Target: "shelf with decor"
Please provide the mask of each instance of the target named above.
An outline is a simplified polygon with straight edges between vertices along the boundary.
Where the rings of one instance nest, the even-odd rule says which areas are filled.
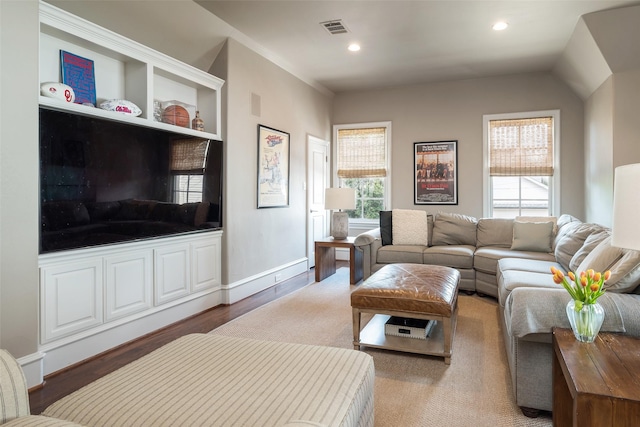
[[[82,100],[89,99],[87,104],[69,102],[64,98],[40,95],[40,205],[41,223],[39,264],[40,276],[40,349],[46,356],[45,371],[46,375],[222,303],[222,160],[221,91],[223,80],[41,1],[40,10],[39,83],[52,82],[51,87],[64,88],[65,81],[90,84],[77,86]],[[202,170],[201,201],[183,199],[182,188],[176,186],[185,169],[173,168],[171,161],[178,145],[199,158]],[[99,108],[101,102],[123,100],[136,106],[127,113]],[[167,117],[165,109],[178,105],[189,115]],[[204,123],[204,130],[190,128],[197,110]],[[210,139],[191,144],[193,139]],[[143,213],[137,203],[145,204]]]
[[[40,83],[52,82],[63,83],[61,51],[90,61],[93,68],[95,93],[95,107],[40,95],[40,103],[42,107],[171,131],[204,138],[221,140],[221,91],[224,81],[210,74],[168,56],[46,3],[40,2],[40,49],[39,72]],[[158,111],[158,105],[181,105],[189,115],[181,122],[182,126],[162,121],[162,111]],[[106,110],[99,107],[102,102],[110,100],[124,100],[134,104],[142,112],[138,115]],[[197,110],[204,123],[204,131],[192,129],[192,123]]]

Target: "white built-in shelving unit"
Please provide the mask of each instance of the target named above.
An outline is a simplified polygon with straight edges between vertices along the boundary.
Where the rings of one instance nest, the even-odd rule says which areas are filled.
[[[45,375],[221,303],[221,229],[190,234],[44,254],[39,256],[40,284],[40,351],[46,354],[43,365]],[[40,96],[41,107],[164,130],[191,136],[221,140],[221,90],[224,80],[190,66],[46,3],[40,2],[40,82],[60,82],[60,49],[94,61],[97,102],[112,99],[124,99],[135,103],[143,113],[137,117]],[[167,101],[176,100],[196,107],[205,123],[205,132],[155,121],[153,112],[154,100]]]

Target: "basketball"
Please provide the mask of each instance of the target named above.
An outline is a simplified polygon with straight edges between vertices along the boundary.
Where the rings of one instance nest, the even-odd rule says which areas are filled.
[[[189,127],[190,121],[189,113],[184,107],[177,105],[171,105],[164,109],[162,115],[162,122],[183,127]]]

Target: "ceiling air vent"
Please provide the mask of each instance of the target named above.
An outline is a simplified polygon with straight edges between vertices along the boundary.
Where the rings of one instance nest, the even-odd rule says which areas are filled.
[[[332,35],[343,34],[350,32],[345,25],[341,20],[334,20],[330,21],[327,21],[319,23]]]

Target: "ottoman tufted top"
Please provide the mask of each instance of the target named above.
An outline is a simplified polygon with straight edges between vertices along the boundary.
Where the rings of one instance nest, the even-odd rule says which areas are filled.
[[[386,265],[371,276],[361,285],[351,293],[351,306],[360,309],[380,309],[440,315],[450,318],[454,310],[460,277],[460,273],[452,268],[434,265],[412,264],[400,263]]]

